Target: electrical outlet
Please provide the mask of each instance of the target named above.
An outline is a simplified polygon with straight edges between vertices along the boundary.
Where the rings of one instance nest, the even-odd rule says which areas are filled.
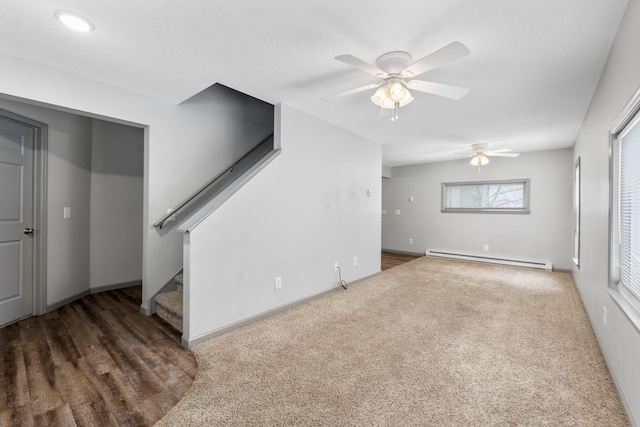
[[[357,266],[358,264],[358,257],[354,257],[353,264],[353,266]]]
[[[339,266],[338,262],[335,262],[334,265],[334,271],[337,271],[339,267]]]
[[[71,207],[64,207],[63,210],[63,218],[66,219],[70,219],[71,217]]]
[[[485,243],[484,247],[484,251],[487,252],[489,251],[489,245],[486,245]]]
[[[280,276],[276,276],[274,280],[274,285],[276,290],[280,290],[282,287],[282,277]]]
[[[413,244],[414,242],[413,238],[409,238],[408,241],[409,244]]]
[[[401,210],[397,209],[396,211],[395,209],[395,215],[401,215]]]

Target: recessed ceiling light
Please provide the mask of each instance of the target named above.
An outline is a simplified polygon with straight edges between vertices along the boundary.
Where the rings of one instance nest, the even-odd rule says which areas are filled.
[[[68,27],[74,30],[82,32],[87,32],[92,30],[95,28],[92,22],[78,14],[73,12],[63,10],[59,10],[55,12],[55,16],[64,24]]]

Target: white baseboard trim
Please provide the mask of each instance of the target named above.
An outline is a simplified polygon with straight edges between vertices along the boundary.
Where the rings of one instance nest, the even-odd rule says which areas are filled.
[[[478,255],[473,255],[450,252],[439,251],[428,249],[425,256],[462,260],[497,264],[532,268],[552,271],[553,267],[551,262],[526,261],[520,260],[493,257]]]
[[[421,252],[417,252],[403,251],[388,249],[382,249],[381,252],[385,252],[392,253],[408,255],[419,256],[425,256],[425,253]]]
[[[267,318],[279,313],[332,293],[338,291],[345,290],[335,285],[334,287],[283,305],[266,311],[206,333],[191,339],[186,339],[183,335],[181,340],[183,347],[190,348],[198,344],[250,324]],[[371,275],[360,278],[349,283],[350,286],[380,274],[380,271]]]

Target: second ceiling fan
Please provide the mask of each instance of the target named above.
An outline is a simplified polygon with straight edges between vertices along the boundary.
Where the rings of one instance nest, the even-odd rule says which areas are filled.
[[[461,58],[470,54],[470,50],[462,43],[455,41],[418,61],[412,62],[411,54],[401,51],[396,51],[383,54],[376,61],[374,66],[352,55],[341,55],[336,57],[337,60],[366,72],[382,80],[381,82],[359,87],[323,98],[330,99],[350,95],[367,90],[377,88],[371,99],[373,103],[384,109],[393,109],[392,121],[398,120],[398,108],[410,103],[413,99],[409,89],[432,94],[456,100],[462,99],[467,93],[469,89],[444,84],[420,80],[414,80],[413,78],[430,70]]]
[[[470,157],[472,157],[470,163],[474,166],[478,166],[479,172],[481,167],[489,163],[488,157],[507,157],[514,158],[519,156],[519,153],[514,153],[511,149],[505,148],[493,150],[487,150],[488,144],[484,143],[480,143],[471,145],[470,149],[472,153],[468,155],[468,151],[460,151],[455,153],[462,154],[466,154]]]

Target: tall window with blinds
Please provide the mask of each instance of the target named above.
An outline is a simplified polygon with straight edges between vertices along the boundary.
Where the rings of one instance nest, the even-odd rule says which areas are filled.
[[[617,278],[620,289],[640,308],[640,117],[636,113],[636,117],[631,120],[613,140],[613,152],[614,156],[613,173],[614,183],[613,187],[615,203],[613,209],[615,229],[613,231],[614,248],[617,247],[613,254],[618,259],[614,263],[618,269]]]

